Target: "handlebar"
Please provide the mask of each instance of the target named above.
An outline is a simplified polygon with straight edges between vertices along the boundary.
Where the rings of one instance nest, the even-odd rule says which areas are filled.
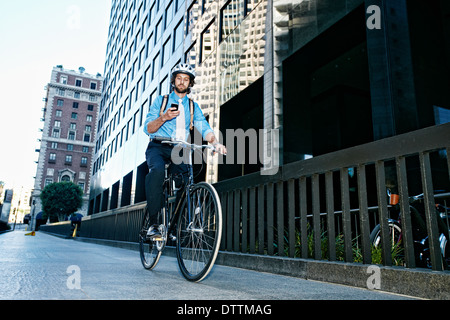
[[[203,149],[210,149],[214,153],[218,152],[216,148],[214,146],[210,145],[202,145],[192,144],[182,140],[178,140],[173,138],[157,136],[151,139],[158,141],[162,143],[175,145],[179,145],[184,148],[187,148],[192,150]]]

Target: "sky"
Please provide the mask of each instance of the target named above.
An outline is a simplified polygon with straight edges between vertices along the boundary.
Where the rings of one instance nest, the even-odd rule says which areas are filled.
[[[33,0],[7,1],[1,0],[0,5],[0,155],[0,181],[5,182],[5,188],[10,189],[23,187],[33,189],[37,166],[38,153],[34,151],[40,147],[38,140],[42,134],[39,130],[44,124],[40,119],[43,115],[42,109],[45,105],[43,99],[46,95],[45,87],[50,81],[52,68],[61,64],[65,69],[76,70],[82,66],[86,73],[104,75],[104,66],[111,4],[111,0]]]

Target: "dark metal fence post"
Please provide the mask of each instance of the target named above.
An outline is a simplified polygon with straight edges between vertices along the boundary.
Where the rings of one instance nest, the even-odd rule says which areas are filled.
[[[336,261],[336,237],[335,228],[334,199],[333,176],[333,171],[329,171],[325,173],[326,193],[327,218],[327,223],[328,245],[328,253],[330,261]]]
[[[421,152],[419,155],[424,198],[424,203],[429,245],[430,247],[430,256],[433,270],[439,271],[443,270],[441,253],[439,243],[439,235],[435,205],[434,198],[434,193],[432,181],[431,168],[429,154],[428,152]]]
[[[385,181],[385,169],[383,161],[377,161],[375,165],[376,171],[377,190],[378,196],[379,218],[380,221],[382,252],[383,265],[392,266],[392,257],[391,253],[392,247],[390,238],[389,234],[389,230],[388,219],[389,217],[387,205],[387,191]]]
[[[360,225],[361,235],[361,247],[363,259],[363,263],[368,264],[372,263],[371,251],[370,238],[369,240],[370,235],[367,196],[366,173],[365,169],[365,165],[359,165],[357,169],[358,188],[359,210]]]
[[[415,268],[414,245],[413,238],[409,199],[407,179],[406,161],[404,157],[397,157],[396,162],[398,182],[399,196],[399,201],[401,213],[402,229],[403,248],[405,253],[405,261],[406,267],[411,268]]]

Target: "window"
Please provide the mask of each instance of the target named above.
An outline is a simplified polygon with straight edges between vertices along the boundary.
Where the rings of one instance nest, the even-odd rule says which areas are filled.
[[[89,151],[89,147],[85,146],[82,147],[82,152],[84,153],[88,153]]]
[[[63,84],[67,84],[67,76],[61,76],[60,79],[60,83]]]
[[[162,25],[162,17],[158,22],[155,28],[155,45],[160,38],[162,34],[162,28],[161,23]]]
[[[60,136],[60,129],[53,129],[52,133],[52,137],[57,138],[61,137]]]
[[[46,178],[45,181],[45,186],[49,185],[53,183],[53,179],[49,178]]]
[[[71,164],[72,162],[72,155],[66,155],[65,158],[65,164]]]
[[[175,28],[173,44],[173,51],[175,51],[178,47],[178,46],[182,44],[183,40],[183,24],[181,20]]]
[[[76,130],[76,123],[70,123],[70,129],[72,130]]]
[[[52,142],[51,145],[51,149],[57,149],[58,147],[58,143],[56,142]]]
[[[58,99],[57,102],[57,106],[63,106],[64,100],[62,99]]]
[[[59,120],[55,120],[54,125],[54,127],[59,128],[61,127],[61,121]]]
[[[80,99],[80,92],[74,92],[74,98],[76,99]]]
[[[97,83],[95,82],[91,82],[90,85],[90,89],[95,90],[96,90],[97,86]]]
[[[198,19],[199,15],[199,5],[197,0],[195,0],[192,5],[188,8],[187,12],[186,29],[186,34],[190,33],[193,29],[195,24]]]
[[[208,26],[201,34],[200,41],[200,63],[215,49],[215,45],[214,24],[214,19]]]
[[[239,5],[238,0],[230,0],[221,10],[220,14],[221,20],[220,33],[220,37],[219,41],[221,41],[229,35],[239,23],[243,20],[245,12],[243,7]]]
[[[141,84],[142,78],[142,76],[137,83],[135,89],[135,101],[137,101],[139,96],[139,89]]]
[[[163,47],[162,55],[163,53],[162,65],[160,66],[164,66],[164,65],[169,59],[171,55],[171,45],[170,36],[164,44]]]
[[[197,54],[195,48],[195,42],[194,42],[185,54],[185,63],[188,64],[194,65],[196,61],[196,58]]]
[[[145,58],[148,58],[149,53],[150,53],[152,48],[153,48],[154,41],[153,40],[153,33],[151,33],[148,38],[147,40],[146,47],[146,53]]]
[[[165,16],[165,25],[164,29],[166,29],[168,25],[169,25],[173,18],[174,12],[173,3],[175,2],[173,1],[172,0],[166,9]]]
[[[78,109],[79,105],[79,103],[77,102],[73,102],[73,108],[74,108]]]
[[[94,105],[88,105],[87,110],[89,111],[93,111],[94,109]]]
[[[55,115],[57,117],[61,117],[62,115],[62,110],[56,110]]]
[[[168,76],[167,76],[161,81],[160,86],[160,93],[162,94],[166,92],[169,92],[169,85]]]
[[[75,86],[80,87],[81,87],[82,83],[82,80],[80,79],[76,79],[75,84]]]
[[[138,58],[136,58],[136,60],[134,62],[132,68],[131,79],[132,81],[138,72]]]
[[[57,89],[57,94],[61,96],[65,96],[65,90],[63,89]]]
[[[87,166],[88,158],[86,157],[81,157],[81,164],[79,165],[83,166]]]
[[[85,131],[88,132],[92,131],[91,130],[91,125],[86,125],[85,127]]]
[[[87,123],[88,122],[92,122],[93,118],[92,115],[87,115],[86,118]]]
[[[160,64],[160,55],[159,53],[154,57],[153,62],[152,77],[152,81],[158,73],[159,72]]]
[[[75,145],[71,144],[67,144],[67,151],[73,151],[73,146]]]
[[[86,142],[90,142],[90,134],[86,134],[88,133],[84,134],[84,141]]]
[[[73,131],[69,131],[68,138],[70,140],[75,140],[75,132]]]
[[[77,113],[73,112],[72,111],[71,118],[73,119],[77,119]]]
[[[56,153],[50,153],[49,156],[49,162],[54,163],[56,162]]]

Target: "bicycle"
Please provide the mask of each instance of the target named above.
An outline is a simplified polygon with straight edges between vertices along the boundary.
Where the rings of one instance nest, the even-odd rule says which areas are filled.
[[[168,171],[168,164],[165,168],[165,176],[163,186],[164,204],[157,218],[161,237],[153,239],[148,239],[147,232],[150,226],[149,214],[147,207],[143,216],[142,227],[139,234],[139,245],[141,261],[145,269],[152,270],[156,266],[166,245],[169,240],[176,241],[176,256],[181,273],[189,281],[198,282],[204,279],[210,272],[216,260],[221,240],[222,230],[222,211],[219,197],[214,187],[208,183],[204,182],[194,183],[194,176],[192,162],[192,155],[196,150],[209,149],[216,153],[214,146],[192,144],[170,138],[158,137],[154,138],[160,142],[182,147],[189,151],[188,174],[188,180],[184,187],[178,191],[175,187],[175,178]],[[182,192],[179,202],[175,203],[178,192]]]
[[[409,208],[412,225],[412,231],[414,246],[414,254],[417,267],[432,268],[430,255],[428,234],[427,233],[423,203],[423,194],[418,195],[409,197]],[[388,196],[390,200],[390,204],[389,211],[391,216],[396,215],[396,219],[388,218],[388,224],[391,247],[399,249],[399,252],[402,252],[402,221],[401,212],[398,203],[398,195],[392,194],[388,191]],[[445,218],[449,219],[447,213],[449,209],[440,204],[436,204],[436,212],[440,235],[439,242],[442,259],[443,269],[448,269],[450,264],[450,246],[448,242],[449,236],[449,229],[448,220],[445,224]],[[379,224],[375,226],[370,235],[370,242],[375,249],[381,245],[381,226]],[[401,253],[398,257],[402,258]]]

